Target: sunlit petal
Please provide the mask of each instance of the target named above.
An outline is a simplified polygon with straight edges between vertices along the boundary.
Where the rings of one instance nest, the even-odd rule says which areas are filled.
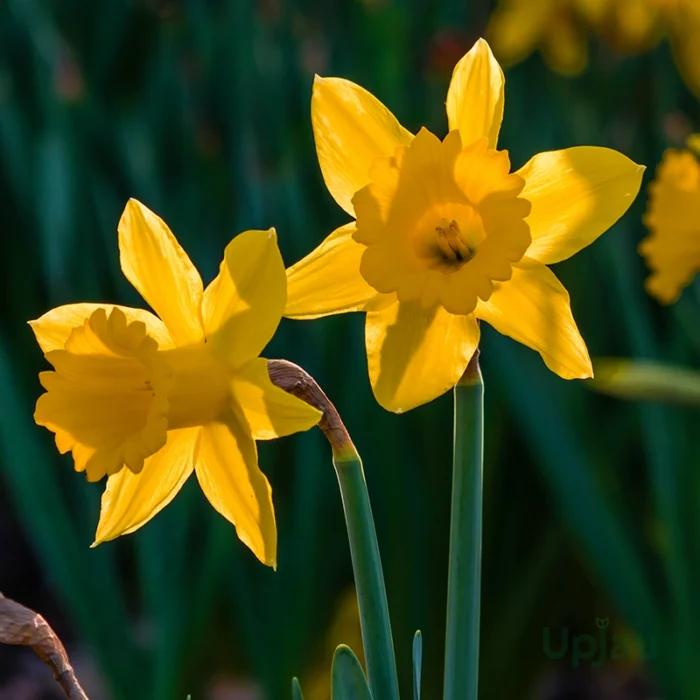
[[[368,183],[369,168],[377,157],[393,155],[395,148],[410,142],[412,135],[402,127],[392,113],[368,91],[350,81],[338,78],[322,78],[317,76],[314,83],[312,101],[312,122],[318,159],[327,188],[338,204],[352,216],[354,211],[351,200],[354,194]]]
[[[474,46],[459,62],[454,70],[447,97],[447,113],[450,131],[458,129],[465,147],[486,136],[492,149],[496,147],[504,110],[504,85],[505,81],[502,69],[494,57],[486,40],[479,39]]]
[[[255,441],[232,415],[226,423],[214,423],[202,428],[196,468],[196,474],[203,491],[213,507],[224,517],[235,526],[239,539],[250,548],[259,560],[268,566],[276,567],[277,533],[270,484],[258,466]]]
[[[479,342],[479,328],[474,315],[452,315],[440,307],[425,309],[416,304],[398,302],[380,311],[374,311],[367,314],[365,334],[370,378],[376,400],[387,410],[400,413],[435,399],[453,387],[462,376]]]
[[[238,366],[259,355],[275,333],[281,319],[286,300],[286,276],[274,228],[267,231],[257,230],[246,231],[235,237],[227,246],[219,274],[207,288],[204,295],[203,313],[207,339],[216,346],[232,366]]]
[[[118,226],[121,268],[125,276],[164,322],[172,338],[177,345],[199,342],[203,337],[201,317],[201,307],[203,288],[200,276],[187,255],[163,220],[138,201],[131,198],[127,204]]]
[[[495,290],[488,302],[479,301],[475,314],[501,333],[539,352],[549,369],[565,379],[588,378],[592,376],[592,366],[585,343],[580,334],[572,315],[568,293],[556,277],[544,264],[526,260],[513,266],[513,276],[511,280],[497,285]]]
[[[287,303],[284,316],[301,319],[310,319],[345,312],[366,310],[367,306],[379,293],[364,280],[360,272],[360,260],[367,247],[357,242],[352,238],[356,228],[354,222],[336,229],[311,253],[287,270]]]
[[[200,431],[199,427],[169,431],[166,445],[158,452],[147,459],[141,472],[137,475],[127,469],[123,469],[108,479],[106,489],[102,497],[101,513],[96,535],[95,545],[135,531],[145,524],[170,503],[177,494],[194,469],[197,443]]]
[[[518,173],[526,182],[520,197],[530,201],[532,208],[526,220],[530,227],[532,243],[527,252],[528,257],[549,264],[566,259],[592,243],[625,213],[639,192],[644,168],[617,151],[608,148],[586,146],[541,153],[532,158]]]

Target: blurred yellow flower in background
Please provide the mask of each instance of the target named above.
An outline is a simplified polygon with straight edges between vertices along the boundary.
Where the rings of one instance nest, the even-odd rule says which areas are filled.
[[[669,304],[677,300],[683,288],[689,284],[700,267],[700,163],[697,156],[699,151],[668,149],[665,153],[656,173],[656,177],[649,187],[649,197],[644,222],[651,234],[640,243],[639,249],[652,272],[646,283],[647,290],[662,303]],[[689,139],[689,145],[700,148],[700,136]]]
[[[266,360],[258,357],[279,324],[286,301],[286,277],[274,230],[243,232],[229,244],[217,278],[204,291],[200,275],[165,223],[138,201],[130,200],[118,225],[122,272],[159,316],[144,310],[103,304],[72,304],[54,309],[30,324],[53,370],[39,374],[46,392],[38,400],[34,420],[54,432],[60,453],[72,452],[76,471],[85,471],[89,482],[108,477],[95,544],[135,531],[166,506],[194,471],[212,506],[235,526],[239,537],[263,563],[275,566],[277,537],[270,485],[258,465],[255,439],[269,439],[308,429],[319,421],[321,413],[270,383]]]
[[[541,52],[546,62],[555,72],[568,76],[576,75],[584,70],[588,62],[587,28],[583,22],[578,7],[580,0],[503,0],[491,17],[486,35],[497,57],[507,67],[520,62],[537,50]]]
[[[479,343],[479,319],[540,353],[549,368],[563,378],[588,378],[592,373],[590,359],[571,312],[569,294],[546,265],[566,259],[593,242],[626,211],[639,190],[643,168],[611,148],[581,147],[539,154],[513,174],[507,152],[496,149],[504,108],[504,76],[487,43],[481,39],[456,65],[447,96],[447,113],[450,131],[443,142],[423,128],[414,138],[374,96],[353,82],[337,78],[315,79],[312,102],[312,120],[319,162],[326,185],[338,204],[356,220],[335,230],[317,249],[288,270],[288,317],[304,319],[351,311],[366,311],[366,346],[370,379],[377,402],[390,411],[403,412],[438,397],[457,384]]]
[[[587,38],[589,34],[599,35],[616,51],[622,54],[638,54],[651,50],[664,36],[669,39],[677,66],[689,88],[700,95],[700,2],[696,0],[502,0],[489,21],[487,33],[496,54],[507,65],[516,64],[538,49],[550,67],[561,75],[576,75],[585,69],[588,61]]]

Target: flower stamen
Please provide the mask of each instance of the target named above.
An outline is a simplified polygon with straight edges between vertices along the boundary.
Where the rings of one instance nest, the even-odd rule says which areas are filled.
[[[443,218],[438,226],[435,227],[437,244],[445,261],[449,263],[463,263],[468,261],[475,256],[475,252],[463,240],[458,222],[455,219],[449,222]]]

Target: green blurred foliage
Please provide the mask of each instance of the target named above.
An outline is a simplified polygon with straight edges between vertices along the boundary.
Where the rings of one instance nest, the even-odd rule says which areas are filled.
[[[203,694],[211,679],[226,674],[256,678],[271,700],[288,697],[292,675],[303,676],[318,660],[337,597],[352,577],[341,507],[327,446],[318,431],[260,446],[261,464],[273,484],[280,535],[278,572],[260,566],[191,483],[162,514],[136,534],[91,550],[101,488],[84,483],[31,418],[44,362],[25,322],[60,304],[84,300],[141,304],[119,270],[115,227],[127,198],[136,197],[165,218],[208,282],[216,272],[226,242],[243,229],[276,226],[285,262],[291,265],[345,219],[324,188],[315,158],[309,113],[312,73],[343,76],[361,84],[382,99],[411,131],[424,124],[442,136],[445,131],[444,100],[452,67],[484,28],[490,7],[486,0],[180,0],[1,0],[0,5],[0,300],[0,505],[8,508],[75,635],[97,665],[112,700],[159,700]],[[611,617],[664,642],[654,669],[669,698],[693,698],[698,684],[698,585],[700,581],[696,414],[688,409],[621,403],[550,375],[537,355],[485,329],[482,362],[487,390],[486,497],[482,683],[483,700],[528,696],[553,663],[542,652],[542,627],[563,624],[589,632],[596,617]],[[363,456],[382,549],[403,691],[409,698],[412,681],[411,644],[415,628],[424,631],[423,696],[438,697],[442,676],[452,421],[450,396],[402,416],[387,415],[373,400],[366,375],[361,314],[308,323],[285,321],[265,355],[295,360],[313,374],[336,404]],[[571,82],[550,74],[536,56],[508,73],[502,147],[509,149],[515,168],[539,151],[587,143],[612,146],[653,168],[670,137],[668,125],[699,122],[698,105],[684,89],[665,46],[645,57],[623,61],[597,46],[588,73]],[[675,311],[661,310],[643,294],[643,266],[637,255],[643,195],[623,221],[595,245],[554,269],[571,292],[574,312],[593,356],[632,356],[697,366],[698,350],[684,326],[697,326],[697,308],[683,299]]]

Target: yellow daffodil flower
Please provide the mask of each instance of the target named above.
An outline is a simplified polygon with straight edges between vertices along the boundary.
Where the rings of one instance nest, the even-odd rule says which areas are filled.
[[[76,471],[84,471],[91,482],[108,475],[95,544],[138,530],[170,502],[194,471],[211,505],[235,526],[239,537],[264,564],[276,565],[276,528],[270,485],[258,466],[255,440],[276,438],[313,427],[321,413],[270,383],[266,360],[257,357],[276,331],[286,302],[286,277],[274,230],[243,232],[229,243],[218,275],[205,291],[198,272],[165,223],[138,201],[130,200],[118,226],[121,267],[124,274],[155,312],[106,304],[72,304],[54,309],[30,324],[46,357],[55,370],[39,374],[46,392],[38,400],[34,420],[54,432],[60,453],[72,452]]]
[[[590,17],[593,30],[600,34],[617,52],[625,54],[638,54],[651,50],[664,36],[669,38],[676,63],[688,87],[696,93],[700,92],[700,68],[697,58],[700,47],[700,4],[695,0],[601,0],[594,0],[602,5],[595,17]],[[580,0],[587,3],[592,0]]]
[[[548,368],[565,378],[586,378],[593,374],[588,352],[572,317],[568,293],[546,265],[566,259],[594,241],[626,211],[639,190],[643,169],[615,150],[595,147],[581,147],[539,154],[513,174],[507,152],[495,149],[504,109],[504,76],[487,43],[481,39],[455,68],[447,98],[449,133],[443,142],[424,128],[413,137],[375,97],[354,83],[338,78],[315,78],[312,102],[312,120],[318,157],[325,183],[338,204],[356,220],[335,230],[317,249],[288,270],[287,317],[305,319],[350,311],[366,311],[366,343],[370,379],[377,401],[387,409],[400,413],[433,399],[456,385],[479,343],[479,318],[501,332],[540,352]]]
[[[689,150],[667,149],[657,170],[655,180],[649,185],[649,197],[644,223],[651,233],[638,247],[652,273],[646,281],[647,291],[665,305],[675,302],[683,289],[690,283],[700,267],[700,163],[696,154]],[[700,137],[697,136],[688,143],[697,147],[700,153]]]
[[[619,54],[638,54],[651,50],[664,36],[669,38],[676,63],[688,87],[700,95],[700,63],[697,59],[700,42],[700,3],[696,0],[502,0],[490,19],[487,33],[496,54],[507,65],[518,63],[539,49],[545,60],[554,71],[567,76],[576,75],[585,69],[588,61],[587,38],[589,34],[599,35]]]
[[[507,66],[517,64],[538,49],[552,70],[566,76],[575,76],[586,68],[588,61],[587,28],[581,19],[579,6],[582,0],[504,0],[491,17],[486,33],[497,57]]]
[[[686,85],[695,95],[700,97],[700,43],[700,2],[696,0],[648,0],[660,5],[675,62]]]

